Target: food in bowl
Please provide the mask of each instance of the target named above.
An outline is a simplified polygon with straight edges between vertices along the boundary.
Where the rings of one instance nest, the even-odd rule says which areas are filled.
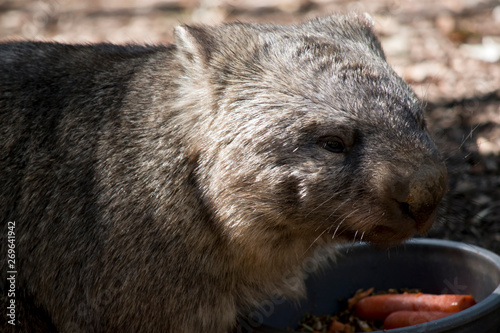
[[[359,332],[367,332],[397,328],[406,327],[427,322],[445,317],[463,310],[477,304],[472,295],[438,294],[427,294],[414,290],[405,290],[401,291],[391,290],[374,294],[374,289],[370,289],[357,291],[352,298],[348,299],[343,309],[332,316],[315,316],[307,315],[299,326],[299,331],[304,332],[354,333]]]

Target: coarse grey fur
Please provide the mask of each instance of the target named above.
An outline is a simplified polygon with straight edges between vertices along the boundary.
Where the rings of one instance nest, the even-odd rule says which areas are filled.
[[[300,271],[300,264],[318,249],[335,243],[362,239],[383,246],[395,244],[429,228],[446,187],[446,170],[425,127],[421,102],[386,62],[381,46],[364,15],[331,15],[294,26],[281,26],[235,23],[216,27],[184,26],[175,29],[175,45],[162,46],[70,45],[34,42],[0,43],[0,196],[2,281],[6,281],[7,221],[15,221],[17,328],[26,331],[37,329],[65,332],[223,332],[232,330],[238,317],[272,295],[298,296],[302,287],[288,288],[283,275]]]

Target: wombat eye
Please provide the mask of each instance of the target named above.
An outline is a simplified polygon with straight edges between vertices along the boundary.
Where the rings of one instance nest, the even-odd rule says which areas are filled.
[[[336,153],[344,153],[345,151],[345,147],[341,139],[336,137],[331,137],[333,138],[324,138],[319,140],[319,143],[321,147],[331,152]]]

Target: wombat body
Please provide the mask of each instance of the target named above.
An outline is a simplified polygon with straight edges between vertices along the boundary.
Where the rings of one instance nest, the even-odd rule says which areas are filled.
[[[221,332],[233,330],[237,317],[272,295],[295,296],[302,286],[292,288],[283,283],[283,275],[295,271],[300,277],[300,264],[317,249],[338,242],[361,239],[384,246],[395,244],[429,228],[446,186],[446,171],[425,128],[421,103],[385,61],[384,54],[365,17],[336,15],[293,26],[230,24],[218,27],[178,27],[175,32],[175,46],[68,45],[28,42],[0,44],[0,215],[2,223],[2,281],[6,282],[7,222],[15,222],[15,248],[17,327],[29,332],[34,326],[61,332]]]

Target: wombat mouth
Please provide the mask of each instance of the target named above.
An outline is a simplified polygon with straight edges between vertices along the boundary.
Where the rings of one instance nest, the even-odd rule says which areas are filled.
[[[432,226],[435,218],[432,217],[424,223],[414,223],[413,225],[399,226],[391,227],[393,226],[379,225],[373,227],[373,229],[366,233],[365,238],[366,241],[378,247],[387,248],[400,244],[416,235],[424,236]]]
[[[421,235],[425,235],[430,229],[435,221],[437,213],[437,209],[435,209],[431,215],[425,222],[416,224],[416,232]]]
[[[425,235],[431,227],[435,219],[435,212],[425,223],[419,223],[411,218],[402,219],[400,223],[392,226],[386,225],[375,225],[364,230],[360,229],[346,229],[337,235],[340,239],[349,242],[367,242],[379,248],[388,248],[400,244],[416,235]]]
[[[403,208],[400,213],[396,213],[392,216],[387,216],[390,214],[382,214],[386,217],[381,216],[372,220],[364,218],[359,219],[355,218],[350,221],[345,221],[339,226],[328,231],[325,236],[333,240],[341,240],[347,242],[367,242],[379,247],[388,247],[400,244],[416,235],[424,236],[432,226],[436,218],[437,212],[437,206],[432,209],[431,208],[425,218],[420,219],[416,217],[408,210],[408,214]]]
[[[367,242],[371,244],[377,248],[387,249],[400,244],[406,240],[410,239],[415,233],[414,232],[397,229],[385,226],[375,226],[370,232],[366,232],[362,240],[363,242]],[[355,239],[351,238],[351,242]],[[356,233],[354,231],[353,235]]]

